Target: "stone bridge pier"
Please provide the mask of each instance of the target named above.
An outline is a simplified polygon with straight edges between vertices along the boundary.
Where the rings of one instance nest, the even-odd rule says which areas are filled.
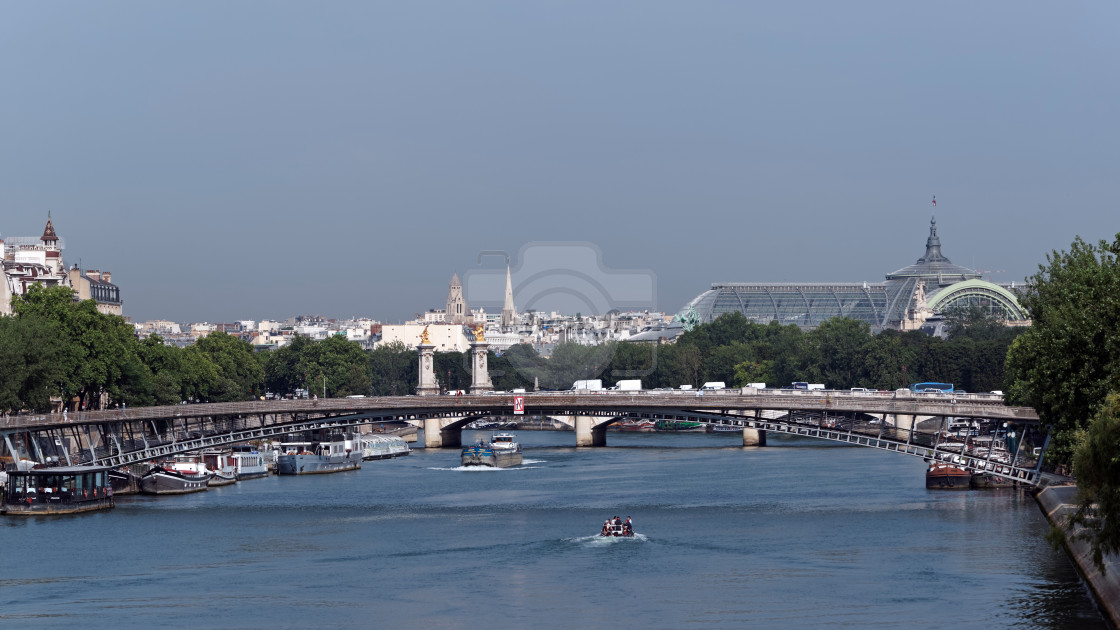
[[[418,425],[423,434],[425,448],[460,448],[462,444],[462,429],[465,424],[463,415],[458,417],[430,418],[414,421],[409,421],[410,424]]]
[[[766,446],[766,430],[757,428],[756,422],[761,421],[761,411],[756,411],[752,412],[743,411],[732,413],[754,419],[745,422],[742,432],[742,445],[746,447],[749,446],[755,446],[759,447]]]
[[[606,430],[608,425],[614,418],[579,415],[571,416],[576,434],[576,447],[597,447],[606,446]]]
[[[756,446],[761,447],[766,446],[766,430],[749,427],[744,427],[742,433],[743,446]]]

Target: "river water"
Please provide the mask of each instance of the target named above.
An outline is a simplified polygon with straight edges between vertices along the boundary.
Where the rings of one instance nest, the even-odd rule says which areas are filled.
[[[272,477],[180,497],[120,497],[115,510],[77,516],[0,520],[0,625],[12,627],[216,628],[363,627],[410,628],[800,628],[833,627],[984,628],[1105,628],[1068,558],[1045,543],[1046,522],[1031,496],[1016,490],[941,492],[924,489],[924,463],[916,458],[818,441],[770,436],[770,447],[741,448],[737,434],[609,434],[607,448],[575,449],[573,433],[519,432],[527,463],[515,469],[461,469],[456,450],[416,449],[410,457],[366,463],[361,471],[309,477]],[[633,516],[638,538],[602,539],[596,535],[607,516]]]

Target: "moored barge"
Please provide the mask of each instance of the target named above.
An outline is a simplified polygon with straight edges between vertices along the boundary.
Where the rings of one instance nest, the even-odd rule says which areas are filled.
[[[113,492],[106,467],[79,466],[9,470],[3,494],[3,501],[0,505],[0,514],[13,515],[44,515],[67,514],[114,508]]]
[[[283,445],[283,453],[277,458],[277,474],[282,475],[322,474],[353,470],[361,468],[362,454],[360,449],[354,450],[352,441],[339,436],[334,436],[327,442],[287,443]]]
[[[140,479],[140,489],[142,494],[157,495],[184,494],[204,491],[208,489],[210,474],[190,474],[157,465],[146,472]]]
[[[926,489],[968,490],[970,486],[971,473],[967,470],[950,464],[936,462],[932,462],[926,474]]]

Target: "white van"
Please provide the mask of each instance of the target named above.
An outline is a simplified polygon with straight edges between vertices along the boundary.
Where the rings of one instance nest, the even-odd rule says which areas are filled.
[[[725,382],[707,382],[700,388],[703,390],[720,390],[725,389]]]

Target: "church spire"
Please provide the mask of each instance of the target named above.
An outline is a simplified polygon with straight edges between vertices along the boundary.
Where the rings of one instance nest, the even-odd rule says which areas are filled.
[[[516,314],[513,298],[513,294],[510,269],[507,261],[507,273],[504,302],[501,315],[501,325],[503,329],[507,329],[512,328]]]
[[[51,218],[50,211],[48,211],[48,218],[41,240],[45,245],[52,246],[57,243],[58,239]]]

